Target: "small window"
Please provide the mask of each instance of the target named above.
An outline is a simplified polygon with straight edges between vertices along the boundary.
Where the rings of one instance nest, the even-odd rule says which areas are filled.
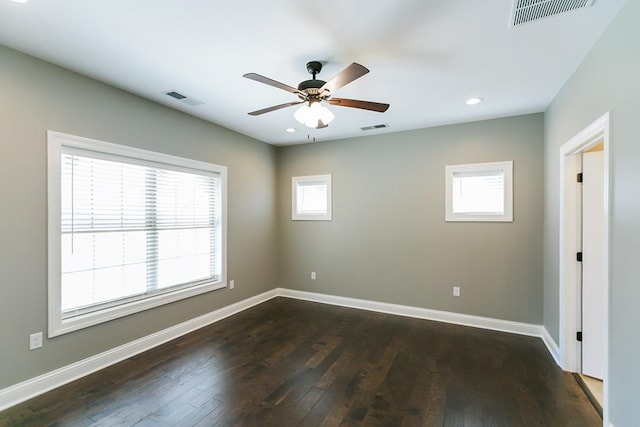
[[[317,175],[315,176],[292,177],[292,220],[332,220],[331,193],[331,175]]]
[[[446,166],[446,221],[509,222],[513,222],[512,161],[484,163]]]
[[[226,167],[53,132],[49,132],[49,337],[58,335],[216,289],[225,287],[226,231],[225,211]]]

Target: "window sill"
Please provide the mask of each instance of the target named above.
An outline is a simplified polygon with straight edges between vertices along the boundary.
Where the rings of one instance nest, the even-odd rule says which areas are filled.
[[[61,312],[53,313],[49,323],[48,337],[50,338],[61,335],[123,317],[191,297],[227,287],[226,281],[217,281],[219,282],[206,283],[198,286],[182,289],[148,298],[141,300],[135,301],[66,319],[61,319]]]

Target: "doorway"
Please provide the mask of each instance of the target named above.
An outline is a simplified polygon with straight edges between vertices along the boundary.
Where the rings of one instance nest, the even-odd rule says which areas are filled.
[[[609,424],[608,419],[609,297],[609,115],[608,112],[562,146],[560,151],[560,358],[564,370],[602,379],[602,404],[604,426]],[[596,192],[602,196],[595,200],[592,195],[585,194],[583,199],[584,183],[578,184],[580,171],[584,173],[583,180],[587,179],[587,173],[595,178]],[[593,187],[593,177],[588,186]],[[590,170],[583,171],[583,167]]]
[[[603,240],[605,224],[603,219],[604,211],[604,145],[602,141],[593,146],[577,156],[581,160],[580,189],[579,214],[581,218],[581,246],[579,251],[582,255],[581,294],[581,330],[582,335],[580,372],[582,385],[594,405],[602,414],[603,396],[604,363],[606,346],[606,335],[603,327],[606,323],[604,317],[604,301],[605,297],[604,286],[606,280],[604,276]]]

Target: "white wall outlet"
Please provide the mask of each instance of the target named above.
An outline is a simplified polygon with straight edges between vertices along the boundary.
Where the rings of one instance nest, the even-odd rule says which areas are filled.
[[[235,281],[234,280],[230,280],[229,283],[229,289],[234,289],[235,285]]]
[[[458,286],[454,286],[453,289],[453,296],[458,297],[460,296],[460,287]]]
[[[29,349],[32,350],[42,347],[43,343],[43,336],[42,332],[38,332],[30,335]]]
[[[311,280],[316,280],[316,272],[311,272]]]

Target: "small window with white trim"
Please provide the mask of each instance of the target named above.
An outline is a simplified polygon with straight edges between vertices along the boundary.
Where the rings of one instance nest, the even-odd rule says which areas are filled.
[[[332,220],[331,189],[331,174],[327,175],[303,176],[292,178],[292,220]]]
[[[48,132],[49,275],[48,280],[49,336],[59,335],[226,286],[226,167],[54,132]]]
[[[446,166],[446,221],[508,222],[513,222],[513,161],[503,161],[502,162],[482,163]]]

